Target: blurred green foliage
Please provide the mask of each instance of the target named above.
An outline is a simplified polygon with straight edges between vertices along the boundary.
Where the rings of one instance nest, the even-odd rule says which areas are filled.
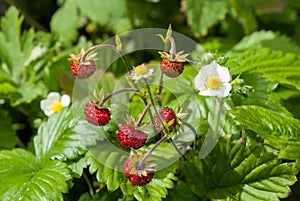
[[[289,196],[291,186],[292,192],[299,192],[298,173],[300,156],[299,152],[300,86],[300,56],[300,0],[61,0],[53,1],[7,0],[0,2],[0,119],[0,200],[47,200],[151,200],[151,196],[156,200],[259,200],[269,196],[271,200],[279,200]],[[49,92],[56,91],[72,95],[75,80],[69,69],[70,63],[67,59],[70,54],[107,40],[116,34],[140,28],[167,28],[171,23],[173,30],[191,38],[205,50],[223,58],[225,66],[229,67],[233,82],[233,91],[226,105],[233,110],[227,116],[224,132],[232,134],[232,139],[224,137],[210,156],[200,162],[194,149],[186,155],[187,160],[180,160],[166,170],[159,171],[151,184],[144,188],[132,186],[121,173],[104,166],[97,160],[105,160],[117,166],[121,164],[114,161],[125,160],[114,152],[105,152],[97,158],[86,148],[99,140],[101,146],[106,147],[104,138],[116,132],[116,121],[103,128],[96,128],[86,124],[76,124],[69,108],[48,118],[44,116],[40,108],[40,100],[46,97]],[[202,106],[192,103],[189,93],[193,93],[193,78],[197,72],[192,68],[187,67],[180,80],[166,80],[165,84],[174,90],[187,111],[196,111],[202,114],[202,118],[190,124],[199,125],[196,145],[199,149],[204,134],[208,127],[209,112],[215,110],[209,106],[209,99],[198,97],[194,100]],[[122,62],[118,60],[112,64],[109,73],[105,73],[99,84],[107,91],[112,91],[119,78],[125,71],[119,68]],[[129,54],[127,58],[130,65],[159,59],[157,52],[149,51]],[[176,108],[179,104],[170,91],[166,91],[163,103]],[[136,104],[134,98],[130,104],[131,111],[137,115],[143,108],[143,104]],[[188,130],[185,137],[177,137],[183,142],[187,142],[194,137]],[[156,154],[162,158],[164,153],[173,153],[163,147]],[[235,138],[246,137],[249,142],[246,146]],[[300,200],[299,194],[295,193],[286,200]],[[113,109],[123,113],[122,105],[112,105]],[[196,59],[204,52],[195,52],[192,56]],[[119,113],[111,115],[115,121],[118,117]],[[267,145],[261,146],[262,138]],[[263,122],[265,127],[257,125]],[[90,192],[91,188],[98,191]]]

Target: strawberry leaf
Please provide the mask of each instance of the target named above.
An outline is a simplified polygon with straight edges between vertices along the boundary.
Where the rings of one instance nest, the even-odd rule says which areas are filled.
[[[151,182],[144,186],[135,186],[130,183],[130,181],[126,181],[128,182],[122,184],[121,187],[122,192],[127,195],[132,195],[139,201],[150,201],[154,200],[156,201],[160,201],[163,199],[161,198],[166,198],[169,189],[173,188],[174,186],[173,180],[174,180],[178,179],[175,177],[173,172],[174,170],[172,166],[169,166],[169,167],[161,171],[157,171],[154,176]]]
[[[76,7],[73,1],[65,1],[64,5],[60,7],[57,11],[52,17],[50,24],[52,32],[57,34],[61,37],[61,41],[63,41],[66,45],[70,45],[71,43],[75,41],[78,35],[77,29],[78,23],[78,17]]]
[[[187,8],[186,12],[187,16],[187,19],[189,24],[199,36],[207,35],[209,27],[210,28],[221,20],[225,18],[226,14],[228,11],[228,3],[226,0],[216,1],[211,1],[207,0],[199,2],[200,1],[194,0],[186,0],[185,3]]]
[[[275,51],[267,48],[255,50],[250,50],[229,59],[226,64],[230,69],[231,74],[234,75],[242,73],[247,71],[252,72],[256,72],[261,73],[263,77],[276,81],[280,84],[287,85],[300,89],[300,61],[294,53],[279,51],[279,50]]]
[[[76,158],[79,155],[83,155],[87,150],[87,146],[95,144],[97,139],[100,139],[104,137],[104,132],[102,127],[93,126],[86,121],[80,120],[72,115],[71,108],[64,108],[63,110],[50,116],[47,122],[45,122],[39,127],[38,132],[34,139],[34,145],[37,158],[41,159],[44,158],[57,158],[61,160],[72,159]],[[78,105],[73,107],[79,107]]]
[[[300,121],[291,117],[288,117],[270,110],[261,107],[255,106],[241,106],[239,107],[235,107],[231,112],[237,119],[239,121],[250,129],[254,131],[265,139],[265,143],[270,145],[276,148],[281,150],[281,157],[289,159],[300,159],[299,149],[300,143]]]
[[[272,152],[265,152],[263,146],[247,147],[243,139],[233,145],[228,137],[222,137],[219,142],[211,154],[202,160],[199,160],[197,153],[192,151],[189,153],[187,161],[183,162],[183,170],[187,183],[195,194],[202,198],[206,198],[214,200],[225,200],[248,201],[248,200],[259,201],[279,200],[279,198],[284,198],[288,196],[290,192],[289,186],[293,185],[297,180],[296,175],[299,170],[295,167],[295,163],[290,162],[286,163],[279,159],[277,154]]]
[[[67,181],[71,179],[67,165],[61,161],[55,160],[48,160],[38,161],[32,153],[22,149],[12,149],[14,150],[0,152],[0,200],[4,201],[19,200],[25,201],[36,200],[53,200],[62,201],[63,197],[62,193],[67,193],[68,189]]]
[[[3,18],[1,18],[0,33],[0,55],[2,62],[6,64],[5,70],[8,76],[10,76],[17,84],[20,80],[20,77],[25,70],[24,65],[29,57],[32,50],[34,46],[33,38],[34,40],[34,30],[30,29],[29,31],[25,31],[21,37],[21,26],[23,21],[23,17],[19,17],[19,11],[14,7],[10,7]]]
[[[96,172],[96,176],[97,180],[101,183],[106,183],[108,192],[112,192],[118,189],[120,185],[124,182],[126,178],[124,176],[122,172],[123,165],[125,160],[127,159],[128,155],[126,155],[111,144],[107,141],[100,142],[87,153],[88,163],[90,165],[89,170],[91,174]]]

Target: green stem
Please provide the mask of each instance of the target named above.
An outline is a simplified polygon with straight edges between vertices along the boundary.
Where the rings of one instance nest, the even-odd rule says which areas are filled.
[[[215,132],[217,132],[219,130],[220,124],[220,120],[222,111],[222,107],[224,102],[224,100],[225,99],[221,98],[216,97],[215,100],[215,108],[214,123],[212,127],[212,131]]]
[[[146,87],[148,91],[150,100],[152,105],[153,105],[154,111],[158,118],[161,124],[163,125],[163,126],[165,130],[165,126],[163,120],[162,120],[156,107],[154,104],[154,102],[151,91],[150,87],[146,79],[144,79],[144,81],[146,85]]]
[[[83,176],[88,186],[90,195],[93,197],[94,195],[94,191],[92,186],[85,172],[83,172]]]
[[[98,106],[101,107],[102,107],[104,103],[114,96],[121,93],[130,92],[139,92],[139,90],[132,88],[125,88],[123,89],[122,89],[115,91],[112,93],[108,95],[104,98],[103,99],[99,104],[98,102]]]

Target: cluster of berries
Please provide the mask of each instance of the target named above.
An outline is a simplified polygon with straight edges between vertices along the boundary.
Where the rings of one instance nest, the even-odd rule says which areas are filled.
[[[146,185],[152,180],[155,171],[153,163],[147,158],[150,154],[150,149],[147,154],[143,155],[139,154],[133,154],[126,160],[123,166],[123,172],[125,177],[134,185]],[[118,142],[120,147],[127,151],[138,149],[145,145],[147,141],[148,135],[140,128],[139,123],[131,123],[122,124],[118,129],[117,134]],[[154,130],[157,133],[161,133],[164,135],[164,139],[168,139],[168,133],[175,131],[179,124],[179,120],[173,109],[168,107],[160,107],[151,117]],[[72,62],[70,66],[72,74],[79,79],[84,79],[89,77],[96,71],[94,59],[95,54],[89,57],[87,56],[90,51],[95,48],[89,49],[86,53],[83,49],[79,54],[72,54],[70,59]],[[174,78],[179,76],[183,72],[187,54],[183,54],[180,52],[176,54],[173,50],[169,53],[165,52],[159,52],[162,58],[160,64],[160,68],[163,74],[169,77]],[[84,110],[85,117],[88,122],[94,125],[101,126],[108,124],[111,119],[111,113],[110,109],[104,106],[104,101],[107,97],[103,99],[90,101],[85,105]],[[145,73],[147,70],[145,67]]]

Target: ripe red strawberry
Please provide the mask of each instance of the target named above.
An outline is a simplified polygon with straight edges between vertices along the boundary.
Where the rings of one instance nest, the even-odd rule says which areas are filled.
[[[160,68],[163,73],[168,76],[172,78],[178,77],[183,71],[184,69],[184,63],[182,62],[178,62],[169,60],[165,58],[163,58],[160,64]]]
[[[184,52],[182,51],[180,52],[179,52],[175,55],[171,53],[163,52],[159,52],[162,58],[162,60],[160,64],[160,68],[163,73],[169,77],[173,78],[177,77],[182,74],[182,73],[184,69],[184,62],[188,60],[187,59],[188,54],[181,54]]]
[[[123,166],[123,172],[125,177],[129,179],[129,180],[133,185],[142,186],[143,186],[149,183],[152,179],[154,175],[154,171],[153,164],[148,160],[144,161],[146,162],[140,166],[138,164],[141,160],[142,159],[142,155],[138,154],[139,155],[134,154],[136,155],[133,155],[126,160]]]
[[[158,112],[161,119],[164,123],[166,127],[168,125],[168,128],[169,129],[174,129],[177,125],[177,118],[175,113],[173,109],[172,108],[164,107],[165,108],[160,108]],[[154,126],[157,132],[161,132],[163,129],[163,125],[162,125],[160,120],[157,114],[154,114],[152,120],[153,118]],[[172,125],[169,125],[167,124],[170,122],[171,124]],[[170,121],[172,121],[172,123],[171,123]]]
[[[126,150],[130,150],[132,148],[137,149],[143,146],[145,143],[147,139],[147,135],[142,131],[134,128],[128,124],[122,124],[118,131],[118,141],[121,147]]]
[[[107,124],[110,120],[110,111],[106,108],[100,108],[96,105],[92,103],[87,103],[85,107],[84,106],[84,111],[86,119],[89,123],[96,125],[102,126]]]
[[[72,73],[74,76],[75,77],[80,79],[84,79],[89,77],[95,72],[96,68],[94,61],[90,60],[91,61],[86,62],[83,64],[78,62],[72,61],[71,65],[70,63],[70,68]]]
[[[77,78],[82,79],[90,77],[95,71],[96,69],[95,62],[94,62],[96,54],[93,54],[89,56],[87,56],[85,51],[83,49],[80,50],[82,51],[75,54],[72,54],[70,55],[71,57],[67,59],[73,62],[70,64],[70,68],[73,75]]]

